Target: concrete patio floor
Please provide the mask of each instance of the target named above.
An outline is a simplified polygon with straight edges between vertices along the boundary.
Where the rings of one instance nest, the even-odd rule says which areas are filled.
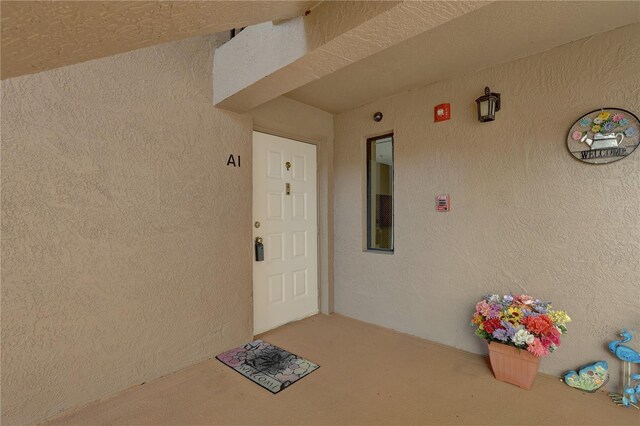
[[[53,425],[125,425],[280,424],[335,424],[530,425],[640,425],[640,410],[615,407],[604,391],[591,394],[571,389],[553,377],[539,373],[532,390],[526,391],[494,379],[486,358],[334,314],[329,316],[318,315],[278,328],[259,337],[319,364],[319,369],[288,388],[274,395],[233,371],[214,358],[143,385],[135,386],[112,397],[58,417],[47,424]]]

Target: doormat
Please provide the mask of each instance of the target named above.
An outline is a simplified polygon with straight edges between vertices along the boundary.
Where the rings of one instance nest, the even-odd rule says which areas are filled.
[[[279,392],[320,367],[318,365],[278,347],[261,340],[257,340],[215,356],[218,360],[264,388],[275,394]]]

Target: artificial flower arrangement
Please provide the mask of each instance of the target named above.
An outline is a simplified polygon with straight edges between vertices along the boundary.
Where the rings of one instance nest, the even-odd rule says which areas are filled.
[[[579,142],[587,133],[588,130],[595,134],[600,133],[613,133],[619,131],[625,126],[629,125],[629,120],[621,113],[617,113],[613,114],[607,111],[603,111],[593,118],[585,117],[581,119],[579,123],[581,127],[589,129],[582,131],[575,130],[572,134],[572,139]],[[624,130],[625,137],[634,137],[639,131],[634,127],[630,127]]]
[[[494,294],[487,296],[476,304],[476,311],[470,324],[476,328],[475,334],[489,342],[496,342],[523,349],[539,357],[547,355],[555,350],[560,344],[560,336],[567,333],[566,324],[571,321],[566,312],[552,309],[551,304],[531,297],[527,295],[506,295],[502,297]]]

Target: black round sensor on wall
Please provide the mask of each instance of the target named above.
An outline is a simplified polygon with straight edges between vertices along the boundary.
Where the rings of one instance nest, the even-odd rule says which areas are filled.
[[[382,120],[383,116],[384,115],[380,112],[376,112],[373,116],[373,120],[376,122],[380,122]]]

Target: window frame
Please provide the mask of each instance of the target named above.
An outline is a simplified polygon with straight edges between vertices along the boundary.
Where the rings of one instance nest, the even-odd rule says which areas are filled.
[[[372,137],[366,139],[366,166],[365,170],[366,188],[366,203],[365,207],[366,223],[366,247],[365,251],[370,252],[393,254],[395,249],[395,146],[394,132],[388,133]],[[391,248],[383,248],[371,247],[371,198],[370,168],[371,144],[377,141],[386,138],[391,138],[392,167],[391,174],[392,204],[391,221]]]

